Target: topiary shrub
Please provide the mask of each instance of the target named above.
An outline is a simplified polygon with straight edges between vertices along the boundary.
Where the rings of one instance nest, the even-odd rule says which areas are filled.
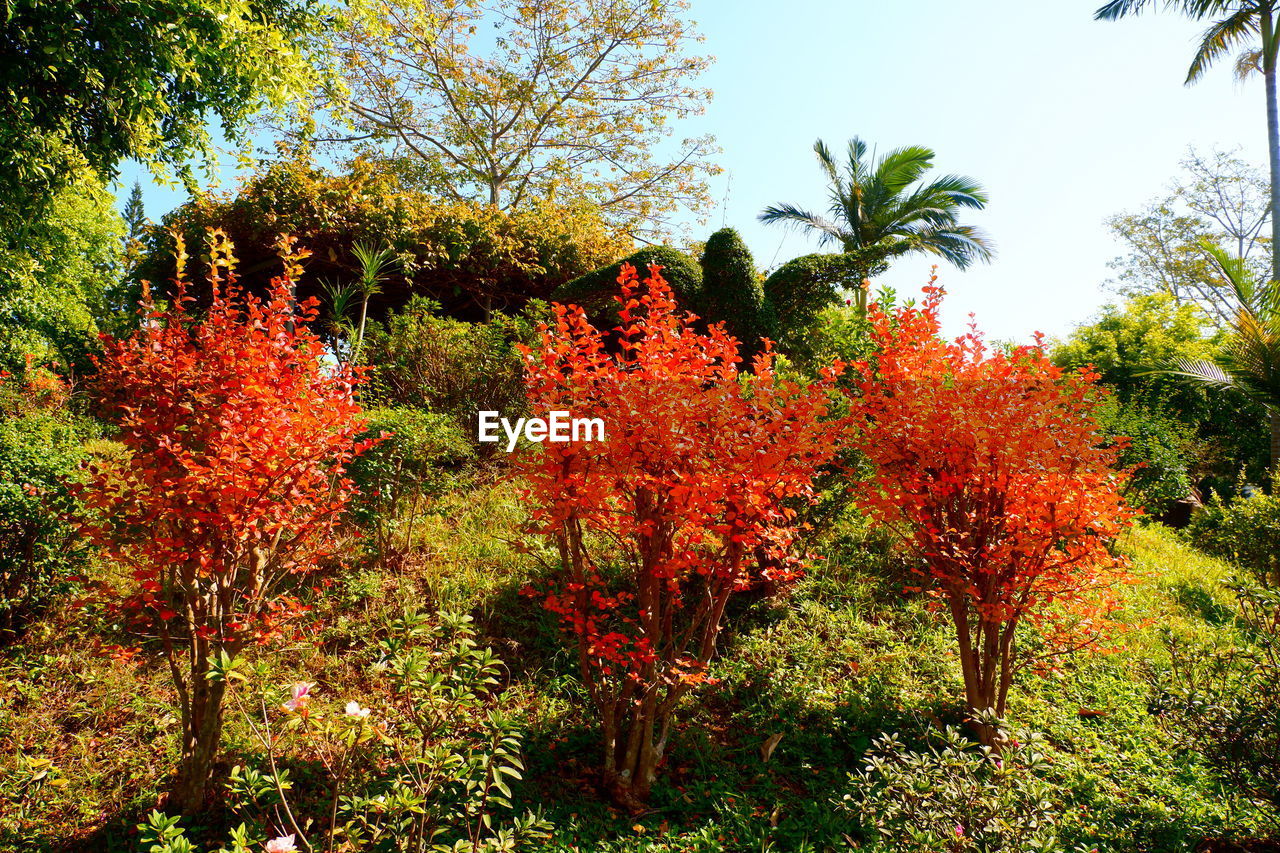
[[[851,254],[811,254],[794,259],[781,266],[765,279],[763,286],[763,292],[773,316],[780,348],[785,352],[803,343],[809,332],[819,323],[823,310],[842,301],[840,289],[860,287],[863,279],[861,260]]]
[[[682,306],[694,310],[700,302],[703,285],[703,268],[682,251],[666,246],[651,246],[640,250],[621,260],[578,277],[555,289],[551,295],[552,301],[563,304],[578,304],[590,315],[598,316],[606,312],[613,312],[616,307],[614,299],[619,290],[618,279],[624,263],[629,263],[642,275],[646,275],[649,265],[656,264],[662,267],[662,277],[666,280]]]
[[[772,336],[771,312],[767,312],[763,289],[750,251],[735,229],[725,228],[710,235],[699,260],[702,271],[702,289],[694,309],[709,322],[723,322],[727,330],[742,342],[747,360],[758,349],[760,337]]]
[[[1259,494],[1246,498],[1237,498],[1227,502],[1215,497],[1193,520],[1187,532],[1193,543],[1209,554],[1233,561],[1270,585],[1280,586],[1280,496]]]

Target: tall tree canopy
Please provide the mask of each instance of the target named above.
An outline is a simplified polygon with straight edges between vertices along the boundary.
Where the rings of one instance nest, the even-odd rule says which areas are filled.
[[[1116,284],[1124,294],[1168,294],[1180,305],[1196,305],[1219,329],[1229,327],[1236,308],[1233,290],[1212,257],[1214,246],[1245,262],[1256,275],[1266,278],[1271,264],[1267,250],[1272,241],[1264,229],[1270,216],[1269,183],[1265,173],[1229,152],[1198,153],[1193,149],[1181,163],[1183,170],[1166,197],[1149,203],[1139,211],[1117,215],[1108,221],[1109,229],[1124,242],[1127,252],[1110,264],[1118,273]]]
[[[823,245],[834,244],[857,260],[854,285],[885,270],[893,258],[912,253],[933,253],[963,270],[978,260],[987,261],[993,256],[992,242],[981,230],[958,221],[962,211],[984,209],[988,199],[984,188],[974,179],[950,174],[927,181],[926,174],[933,168],[935,151],[918,145],[894,149],[877,158],[865,141],[855,136],[849,141],[843,165],[820,138],[813,148],[827,180],[830,203],[827,216],[787,203],[768,206],[758,219],[765,223],[786,223],[808,232],[817,232]]]
[[[318,139],[334,143],[354,143],[392,158],[429,190],[512,210],[535,200],[590,201],[631,232],[643,236],[663,230],[670,213],[683,205],[697,209],[707,201],[704,177],[715,170],[705,159],[714,149],[709,136],[669,145],[670,121],[700,112],[710,93],[692,83],[710,60],[689,52],[701,39],[685,16],[687,4],[678,0],[534,0],[514,4],[487,0],[351,0],[333,44],[345,72],[341,85],[329,88],[320,99]]]
[[[36,0],[0,0],[0,173],[5,176],[0,195],[0,231],[12,234],[85,166],[110,177],[120,159],[133,158],[187,175],[189,157],[210,151],[209,122],[216,121],[231,141],[238,141],[249,116],[268,103],[283,103],[290,94],[303,90],[311,72],[305,58],[308,39],[322,24],[314,0],[89,0],[71,3]]]
[[[1277,105],[1277,79],[1276,72],[1277,50],[1280,44],[1276,29],[1280,0],[1163,0],[1163,7],[1181,12],[1195,21],[1210,21],[1197,48],[1185,80],[1188,85],[1197,82],[1214,62],[1226,54],[1237,51],[1236,72],[1241,79],[1256,71],[1264,77],[1270,176],[1270,214],[1273,246],[1280,245],[1280,112]],[[1141,11],[1152,4],[1147,0],[1111,0],[1096,10],[1095,19],[1115,20]],[[1273,251],[1271,279],[1280,279],[1280,256]]]
[[[20,372],[29,357],[41,364],[55,363],[76,373],[88,367],[87,355],[96,348],[98,333],[125,329],[134,319],[128,288],[121,284],[125,258],[125,224],[115,210],[112,197],[98,181],[89,176],[77,185],[63,188],[48,202],[46,213],[27,225],[22,243],[13,247],[0,240],[0,371]]]

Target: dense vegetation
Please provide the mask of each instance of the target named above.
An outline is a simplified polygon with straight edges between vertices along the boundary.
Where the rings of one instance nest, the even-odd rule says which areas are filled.
[[[1280,288],[1268,275],[1270,181],[1231,155],[1190,156],[1174,196],[1111,222],[1131,254],[1118,260],[1118,299],[1062,341],[994,345],[977,330],[948,340],[937,279],[901,296],[878,285],[897,258],[924,252],[960,268],[995,260],[991,239],[966,219],[989,203],[978,180],[932,172],[931,148],[815,147],[831,203],[827,213],[779,203],[760,216],[818,235],[827,249],[761,269],[739,231],[723,226],[695,244],[669,227],[673,211],[705,203],[710,139],[660,151],[667,121],[701,109],[696,33],[680,2],[358,0],[339,9],[283,2],[82,3],[67,17],[22,0],[5,4],[0,66],[9,183],[0,194],[0,742],[0,850],[164,853],[706,851],[1269,851],[1280,845],[1280,506],[1273,481],[1280,444]],[[198,188],[189,157],[208,152],[210,119],[235,141],[254,128],[279,144],[233,191]],[[178,170],[192,197],[154,224],[137,189],[117,215],[107,184],[124,157]],[[1275,79],[1274,8],[1243,2],[1201,49],[1195,70],[1262,27],[1255,67]],[[1227,4],[1185,3],[1182,11],[1206,19]],[[1098,14],[1119,17],[1145,5],[1116,0]],[[507,433],[494,444],[481,427],[496,414]],[[550,440],[563,413],[575,418],[567,441]]]

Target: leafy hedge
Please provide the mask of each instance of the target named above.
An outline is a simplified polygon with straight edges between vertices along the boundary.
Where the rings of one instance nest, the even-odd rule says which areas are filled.
[[[164,227],[153,233],[139,275],[152,281],[168,281],[173,275],[173,240],[166,229],[180,230],[195,256],[209,228],[223,228],[237,248],[243,285],[261,289],[279,269],[274,244],[282,232],[297,236],[299,245],[312,252],[307,275],[299,284],[299,295],[323,297],[323,281],[351,282],[360,268],[350,249],[358,242],[390,247],[396,255],[397,271],[370,302],[371,316],[378,317],[405,305],[412,296],[425,296],[438,302],[446,314],[464,319],[483,319],[494,311],[515,311],[531,299],[547,297],[557,286],[619,257],[629,246],[593,209],[543,203],[508,212],[483,204],[443,199],[408,187],[397,175],[370,163],[357,162],[348,174],[331,174],[301,159],[273,163],[243,184],[235,194],[199,197],[165,217]]]
[[[642,249],[613,263],[580,276],[556,288],[551,295],[552,300],[561,304],[580,304],[588,313],[597,315],[612,310],[614,298],[619,292],[618,278],[624,263],[631,263],[643,277],[651,264],[661,265],[663,277],[671,287],[678,301],[688,308],[698,304],[703,288],[703,270],[686,254],[669,246],[650,246]]]
[[[766,278],[763,284],[764,294],[776,315],[776,321],[783,337],[789,331],[803,331],[817,324],[822,311],[840,301],[839,288],[850,288],[861,284],[861,261],[853,255],[820,253],[802,256],[784,264]]]
[[[716,232],[708,239],[700,259],[702,271],[702,291],[696,307],[699,313],[712,322],[724,322],[728,331],[742,341],[745,349],[744,356],[749,357],[760,338],[773,335],[773,316],[764,294],[750,251],[735,229],[725,228]]]
[[[1193,520],[1188,530],[1188,534],[1196,546],[1212,555],[1230,560],[1251,571],[1260,579],[1275,586],[1280,586],[1280,496],[1259,494],[1248,498],[1237,498],[1228,502],[1218,499],[1212,500]]]

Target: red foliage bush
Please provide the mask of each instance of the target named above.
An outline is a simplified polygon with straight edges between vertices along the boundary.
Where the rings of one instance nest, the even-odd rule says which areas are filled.
[[[581,679],[602,719],[605,780],[618,801],[634,807],[646,797],[667,746],[676,704],[707,675],[729,598],[758,579],[756,554],[768,554],[770,580],[782,583],[797,576],[801,562],[791,553],[796,527],[789,501],[811,499],[814,470],[832,458],[836,425],[825,420],[835,368],[821,382],[805,387],[776,378],[768,350],[756,358],[752,377],[739,370],[738,342],[714,325],[706,335],[695,332],[691,315],[681,316],[656,265],[642,286],[629,263],[620,273],[622,311],[615,339],[592,326],[578,307],[555,306],[555,325],[543,328],[540,349],[526,352],[529,400],[535,416],[558,410],[606,422],[604,440],[543,444],[523,465],[538,529],[556,541],[564,572],[563,583],[544,599],[547,608],[559,614],[577,646]]]
[[[1017,629],[1025,622],[1036,626],[1047,643],[1040,659],[1097,644],[1113,626],[1108,617],[1116,606],[1112,589],[1128,577],[1110,546],[1132,514],[1120,498],[1123,475],[1115,470],[1116,447],[1104,447],[1092,410],[1098,393],[1094,374],[1065,372],[1050,363],[1039,343],[1006,351],[989,349],[976,329],[952,342],[940,338],[941,289],[929,286],[923,304],[886,313],[875,306],[868,317],[879,352],[872,363],[859,364],[861,394],[850,397],[859,420],[854,441],[873,466],[872,486],[859,496],[862,504],[900,534],[921,559],[924,587],[950,615],[957,633],[969,710],[993,710],[1002,717],[1015,665],[1033,661],[1016,650]]]
[[[285,268],[265,302],[242,293],[235,284],[235,260],[225,236],[215,232],[210,241],[212,304],[195,317],[182,273],[185,257],[180,246],[175,300],[164,310],[144,301],[142,327],[127,340],[105,337],[95,389],[117,421],[127,454],[122,466],[93,471],[82,496],[90,514],[84,529],[114,560],[132,571],[132,588],[111,592],[138,632],[157,638],[164,649],[179,699],[183,732],[183,758],[172,801],[185,811],[199,810],[220,736],[225,680],[216,672],[249,643],[269,641],[300,608],[291,594],[294,576],[311,571],[335,546],[335,526],[352,492],[343,468],[361,449],[353,441],[364,425],[352,393],[356,378],[347,368],[325,366],[321,341],[306,326],[316,316],[314,299],[295,307],[291,294],[301,255],[284,239],[280,246]]]

